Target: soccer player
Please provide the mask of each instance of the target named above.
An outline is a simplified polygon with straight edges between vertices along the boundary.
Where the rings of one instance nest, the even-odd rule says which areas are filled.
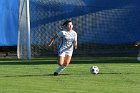
[[[64,22],[62,26],[67,29],[64,29],[58,33],[49,41],[48,46],[51,46],[53,42],[54,42],[56,38],[60,38],[60,42],[59,40],[60,43],[58,49],[58,64],[59,66],[54,73],[54,76],[60,75],[58,74],[63,71],[69,64],[70,63],[73,52],[73,49],[77,49],[77,33],[73,30],[73,26],[72,21],[68,20]]]
[[[140,53],[139,51],[137,58],[138,61],[140,61]],[[140,42],[138,42],[134,44],[136,45],[134,46],[139,46],[140,44]]]

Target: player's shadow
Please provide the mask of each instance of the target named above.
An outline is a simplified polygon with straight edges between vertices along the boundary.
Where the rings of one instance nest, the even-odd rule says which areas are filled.
[[[14,77],[58,77],[53,75],[55,74],[40,74],[32,75],[28,74],[26,75],[12,75],[0,76],[1,77],[7,78]],[[104,75],[102,74],[106,75],[108,74],[112,75],[116,75],[114,74],[118,75],[122,75],[135,74],[140,74],[140,73],[130,73],[116,72],[110,72],[112,73],[106,72],[104,73],[103,71],[102,73],[98,73],[97,75]],[[73,75],[75,74],[60,74],[57,76],[68,76]],[[83,75],[85,74],[80,74],[80,76]],[[77,73],[76,75],[78,75]],[[93,73],[93,75],[94,75],[94,74]],[[95,74],[95,75],[96,75],[96,74]]]
[[[6,76],[1,76],[6,78],[7,77],[37,77],[40,76],[38,77],[42,76],[43,77],[48,75],[8,75]]]
[[[41,75],[37,74],[39,75],[12,75],[0,76],[3,77],[7,78],[10,77],[43,77],[54,76],[55,78],[54,74],[39,74]],[[72,74],[60,74],[57,76],[67,76]]]
[[[57,76],[68,76],[73,74],[60,74]],[[46,76],[54,76],[54,74],[49,74]]]

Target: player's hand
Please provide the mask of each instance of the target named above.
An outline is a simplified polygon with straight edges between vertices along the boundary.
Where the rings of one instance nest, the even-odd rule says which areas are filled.
[[[51,43],[49,43],[48,42],[47,47],[50,47],[51,45]]]
[[[136,46],[138,46],[138,44],[133,45]]]
[[[50,46],[49,42],[47,45],[48,46]]]
[[[54,41],[53,37],[50,42],[49,40],[49,44],[48,42],[47,46],[50,47]]]
[[[75,50],[76,48],[77,50],[77,41],[74,41],[73,45]]]
[[[75,51],[77,48],[77,46],[74,46]]]
[[[139,46],[140,43],[138,42],[133,45],[135,46]]]

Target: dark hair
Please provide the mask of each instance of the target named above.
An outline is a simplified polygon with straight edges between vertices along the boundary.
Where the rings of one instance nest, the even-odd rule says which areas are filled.
[[[64,27],[65,26],[67,26],[69,22],[73,22],[71,20],[67,20],[61,25],[60,29],[62,30]]]
[[[63,26],[67,26],[69,22],[73,22],[71,20],[67,20],[61,25]]]

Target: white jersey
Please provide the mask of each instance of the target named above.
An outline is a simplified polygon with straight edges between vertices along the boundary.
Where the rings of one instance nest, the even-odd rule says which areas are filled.
[[[74,31],[69,32],[64,30],[65,31],[60,31],[57,35],[59,39],[60,37],[60,41],[58,42],[60,42],[58,50],[58,54],[60,54],[60,55],[64,52],[71,52],[71,56],[72,55],[73,49],[73,42],[76,41],[77,41],[77,33]]]

